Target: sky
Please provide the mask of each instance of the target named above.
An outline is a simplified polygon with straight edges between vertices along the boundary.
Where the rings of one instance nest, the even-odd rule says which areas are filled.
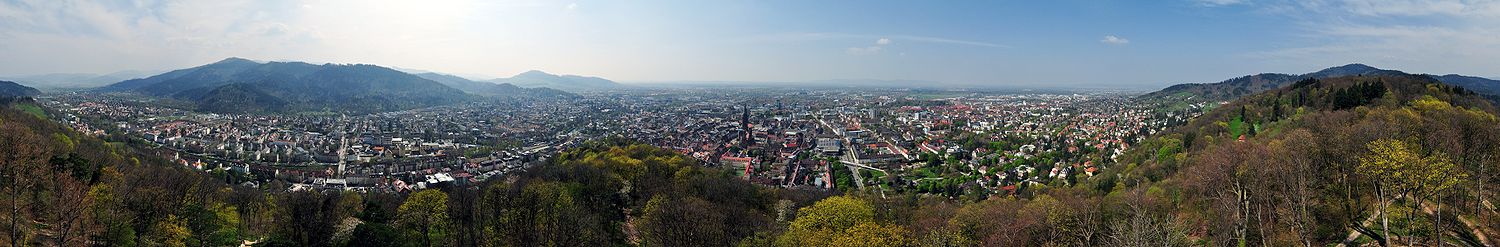
[[[961,85],[1024,87],[1072,86],[1157,88],[1184,82],[1214,82],[1237,76],[1266,72],[1303,73],[1354,62],[1415,73],[1464,74],[1500,79],[1500,0],[1291,0],[1029,1],[713,1],[691,0],[547,1],[216,0],[212,1],[145,0],[128,1],[0,0],[0,75],[29,75],[53,73],[108,73],[127,70],[163,71],[207,64],[232,56],[265,61],[305,61],[315,63],[358,63],[441,72],[479,79],[505,77],[529,70],[596,76],[627,82],[697,81],[798,81],[840,79],[926,80]]]

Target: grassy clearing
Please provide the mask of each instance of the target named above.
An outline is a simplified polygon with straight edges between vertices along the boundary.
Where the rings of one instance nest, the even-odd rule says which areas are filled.
[[[11,107],[33,115],[40,119],[47,119],[46,113],[38,106],[34,104],[26,103],[22,103],[18,104],[15,104]]]

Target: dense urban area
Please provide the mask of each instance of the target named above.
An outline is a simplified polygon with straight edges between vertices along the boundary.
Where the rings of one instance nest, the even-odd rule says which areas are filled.
[[[1097,170],[1114,163],[1124,150],[1147,136],[1183,122],[1214,104],[1202,103],[1177,111],[1163,111],[1123,93],[1024,93],[997,91],[881,90],[751,88],[747,89],[652,89],[597,93],[566,101],[526,102],[509,105],[473,103],[362,115],[330,114],[216,114],[177,109],[126,95],[104,94],[69,94],[38,98],[43,107],[59,110],[59,120],[81,132],[97,136],[119,134],[141,139],[159,148],[157,153],[183,166],[222,174],[228,182],[252,187],[277,180],[292,184],[291,189],[407,192],[435,186],[475,186],[525,168],[585,142],[619,137],[676,151],[710,166],[733,170],[744,179],[759,185],[810,190],[932,193],[949,197],[1011,195],[1030,186],[1065,186],[1093,175]]]

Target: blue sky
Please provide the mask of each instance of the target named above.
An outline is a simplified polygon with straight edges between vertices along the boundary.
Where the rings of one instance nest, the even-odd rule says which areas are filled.
[[[209,63],[232,56],[252,59],[371,64],[443,72],[483,79],[537,69],[557,73],[599,76],[622,81],[790,81],[836,79],[894,79],[931,80],[959,85],[1107,87],[1157,88],[1180,82],[1211,82],[1259,72],[1303,73],[1352,62],[1411,72],[1500,77],[1500,11],[1500,2],[1472,0],[1186,0],[1130,1],[480,1],[456,0],[420,1],[287,0],[155,1],[0,0],[0,57],[0,75],[60,73],[106,73],[124,70],[165,70]]]

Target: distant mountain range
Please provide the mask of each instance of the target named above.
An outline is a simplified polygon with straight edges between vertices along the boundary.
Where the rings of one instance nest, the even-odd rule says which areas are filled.
[[[18,84],[19,83],[8,81],[0,81],[0,97],[28,97],[37,95],[40,93],[37,89]]]
[[[1181,95],[1196,96],[1208,101],[1225,101],[1260,92],[1276,89],[1300,80],[1311,78],[1318,79],[1358,75],[1363,76],[1400,76],[1409,74],[1401,71],[1381,69],[1361,64],[1349,64],[1343,66],[1333,67],[1310,73],[1298,75],[1275,73],[1267,73],[1245,76],[1231,79],[1216,83],[1199,83],[1177,84],[1158,91],[1141,96],[1143,98],[1162,98]],[[1446,84],[1457,85],[1482,94],[1495,95],[1500,95],[1500,81],[1477,77],[1457,75],[1446,75],[1442,76],[1422,75],[1435,79]]]
[[[557,75],[551,74],[537,70],[532,70],[507,78],[498,78],[487,81],[499,84],[509,84],[526,88],[543,87],[557,89],[570,92],[578,92],[608,90],[623,86],[613,81],[597,77],[580,76],[572,75]]]
[[[855,79],[834,79],[830,80],[794,81],[670,81],[648,82],[637,82],[645,85],[667,87],[773,87],[814,88],[859,87],[863,88],[918,89],[930,88],[935,89],[941,88],[946,89],[958,87],[963,88],[1009,88],[1008,86],[1004,87],[977,85],[960,85],[935,81],[917,80],[856,79]]]
[[[80,89],[100,87],[124,80],[144,77],[156,74],[155,72],[139,71],[122,71],[103,75],[83,73],[61,73],[23,76],[14,76],[0,77],[0,80],[7,80],[37,88],[52,89]]]
[[[1477,92],[1494,96],[1500,96],[1500,81],[1485,78],[1452,74],[1438,76],[1428,75],[1431,77],[1446,84],[1455,85],[1463,87]]]
[[[461,90],[467,93],[483,96],[506,97],[531,97],[535,98],[570,97],[577,97],[577,95],[568,92],[546,87],[523,88],[509,83],[495,83],[479,81],[475,81],[460,77],[451,75],[428,72],[413,74],[419,77],[437,82],[446,86]]]

